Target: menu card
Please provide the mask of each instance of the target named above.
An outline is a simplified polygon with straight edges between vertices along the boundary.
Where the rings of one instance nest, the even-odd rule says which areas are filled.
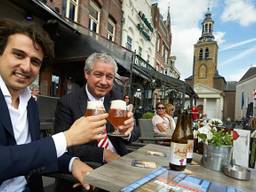
[[[142,178],[134,182],[121,190],[121,192],[128,192],[132,191],[137,192],[150,192],[150,191],[154,192],[158,191],[159,192],[243,192],[243,190],[235,188],[231,186],[227,186],[220,183],[212,182],[208,180],[197,177],[183,172],[178,172],[169,170],[163,167],[160,167]]]

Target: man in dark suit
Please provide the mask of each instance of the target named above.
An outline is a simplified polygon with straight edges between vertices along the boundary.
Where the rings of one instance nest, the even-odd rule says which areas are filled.
[[[91,170],[89,166],[79,160],[65,153],[67,147],[84,143],[95,139],[97,140],[106,137],[100,134],[104,129],[104,125],[106,121],[107,114],[100,115],[93,117],[83,117],[76,121],[67,131],[56,134],[51,137],[40,139],[40,128],[37,105],[35,101],[32,97],[28,87],[36,78],[39,73],[41,66],[45,62],[45,58],[53,56],[53,44],[44,31],[31,23],[18,23],[11,20],[0,20],[0,119],[0,191],[13,191],[17,192],[30,191],[43,191],[41,173],[61,171],[64,172],[70,172],[88,189],[89,185],[83,183],[84,174]]]
[[[86,85],[79,90],[66,95],[59,100],[57,104],[55,116],[55,131],[58,132],[66,130],[74,121],[84,115],[87,107],[87,101],[99,100],[103,102],[106,111],[109,111],[111,101],[117,99],[122,99],[122,96],[113,90],[112,89],[115,76],[117,72],[117,65],[112,57],[104,53],[94,53],[87,58],[84,69],[84,76],[86,80]],[[123,126],[117,127],[125,131],[126,137],[108,137],[108,147],[103,148],[99,147],[98,141],[94,141],[89,143],[69,148],[69,150],[72,154],[78,156],[83,161],[90,161],[97,162],[102,164],[118,158],[123,155],[127,154],[127,150],[125,144],[132,141],[135,141],[139,136],[137,127],[134,130],[134,125],[133,112],[128,113],[129,118]],[[108,132],[113,128],[108,122],[106,127]]]

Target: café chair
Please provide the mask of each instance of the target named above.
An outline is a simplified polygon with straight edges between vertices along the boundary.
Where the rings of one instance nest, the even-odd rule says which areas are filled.
[[[162,137],[155,137],[155,135],[153,129],[153,125],[151,119],[139,119],[138,121],[140,130],[140,134],[139,141],[143,143],[150,143],[161,144],[166,142],[166,140],[169,140],[166,136]]]
[[[39,112],[40,126],[41,132],[41,136],[44,137],[52,135],[54,132],[53,128],[54,123],[55,111],[58,99],[60,99],[57,97],[53,97],[41,95],[38,95],[37,99],[37,103]]]

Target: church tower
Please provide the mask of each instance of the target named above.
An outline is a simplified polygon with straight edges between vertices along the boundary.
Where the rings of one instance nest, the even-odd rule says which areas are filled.
[[[193,76],[193,84],[195,85],[199,83],[212,88],[214,87],[214,78],[217,73],[218,75],[217,68],[217,64],[218,46],[213,34],[213,26],[214,22],[212,19],[211,14],[208,7],[208,10],[202,23],[202,32],[201,36],[198,41],[194,46],[194,55]]]

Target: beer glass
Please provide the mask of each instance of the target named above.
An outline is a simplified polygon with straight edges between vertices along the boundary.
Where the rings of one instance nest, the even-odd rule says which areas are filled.
[[[112,134],[112,135],[117,136],[123,136],[126,130],[120,131],[118,128],[118,126],[124,125],[124,120],[125,122],[128,118],[127,113],[128,113],[126,105],[126,102],[122,100],[113,100],[112,99],[110,108],[109,113],[109,115],[107,119],[113,126],[115,129],[115,130]]]
[[[85,114],[85,116],[90,116],[94,115],[103,114],[105,113],[105,109],[102,101],[88,101],[87,104],[87,108]]]
[[[105,109],[102,101],[88,101],[87,104],[87,108],[85,112],[85,116],[91,116],[96,115],[103,114],[105,113]],[[100,133],[98,134],[104,134],[106,133],[106,129],[105,131],[103,131]]]

